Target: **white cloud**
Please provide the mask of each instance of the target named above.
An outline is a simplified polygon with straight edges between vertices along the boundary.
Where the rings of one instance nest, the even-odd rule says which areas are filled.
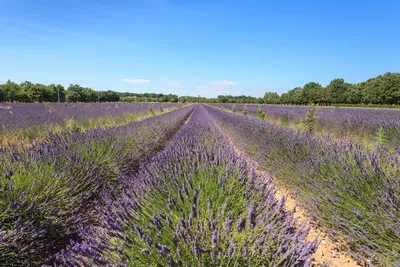
[[[228,81],[225,80],[221,81],[212,81],[205,85],[201,85],[196,87],[200,89],[203,90],[224,90],[232,87],[236,85],[236,83],[232,81]]]
[[[147,84],[151,81],[150,80],[144,79],[136,79],[122,78],[121,81],[129,83],[140,84]]]
[[[228,81],[224,80],[222,81],[212,81],[210,84],[212,87],[220,89],[227,88],[229,88],[236,85],[236,83],[232,81]]]
[[[240,91],[236,90],[220,90],[218,93],[218,95],[228,95],[237,96],[242,95],[244,94]]]
[[[174,81],[168,80],[167,83],[169,87],[177,89],[183,88],[185,86],[179,81]]]
[[[199,89],[199,93],[202,95],[209,97],[214,97],[218,95],[237,95],[241,93],[242,92],[229,90],[233,87],[236,86],[236,82],[224,80],[219,80],[221,81],[212,81],[205,85],[196,86],[197,89]]]

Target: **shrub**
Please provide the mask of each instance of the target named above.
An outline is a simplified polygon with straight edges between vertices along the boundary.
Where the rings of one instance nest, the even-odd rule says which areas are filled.
[[[317,106],[313,105],[314,106],[311,106],[302,122],[303,126],[304,129],[306,133],[311,133],[315,131],[317,124],[319,116],[318,115],[319,108]]]
[[[244,106],[242,110],[242,114],[245,116],[247,116],[248,112],[248,110],[247,106]]]

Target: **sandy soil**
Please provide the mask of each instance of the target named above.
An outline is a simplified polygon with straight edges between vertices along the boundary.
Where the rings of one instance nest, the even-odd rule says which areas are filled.
[[[350,256],[344,251],[340,250],[341,245],[330,239],[330,238],[324,230],[317,226],[307,214],[307,212],[297,204],[295,199],[291,196],[289,191],[284,189],[279,189],[277,186],[277,190],[276,197],[280,198],[286,195],[287,199],[285,206],[287,210],[291,210],[295,209],[294,216],[297,220],[297,224],[300,225],[303,223],[307,223],[310,225],[310,229],[307,238],[308,241],[312,241],[317,237],[320,242],[319,246],[313,257],[313,262],[316,266],[320,265],[324,263],[330,263],[330,267],[344,267],[361,266]]]

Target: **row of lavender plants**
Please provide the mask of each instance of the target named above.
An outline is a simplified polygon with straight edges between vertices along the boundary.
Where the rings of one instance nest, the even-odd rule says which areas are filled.
[[[62,249],[73,240],[77,242],[79,238],[79,225],[88,225],[96,222],[96,216],[88,215],[93,208],[100,203],[100,192],[112,192],[122,176],[134,173],[144,160],[163,147],[163,145],[179,130],[194,108],[189,106],[175,111],[124,126],[104,129],[94,129],[84,133],[62,134],[52,137],[49,141],[36,144],[30,148],[20,149],[9,147],[0,150],[0,266],[36,266],[46,263],[56,253]]]
[[[158,110],[163,107],[165,109],[179,105],[175,103],[4,103],[0,104],[0,132],[12,130],[18,128],[22,128],[44,124],[61,123],[68,119],[81,120],[91,118],[120,115],[128,113],[136,113],[145,112],[151,108]]]
[[[317,113],[318,118],[316,121],[315,129],[316,131],[335,135],[339,137],[354,136],[363,139],[367,142],[383,143],[396,148],[400,146],[400,110],[394,109],[350,108],[320,107]],[[262,105],[221,104],[216,104],[217,107],[229,110],[235,110],[239,113],[247,108],[249,115],[257,115],[257,108],[265,113],[265,118],[270,121],[277,122],[281,125],[286,126],[301,126],[304,118],[311,107],[303,106],[284,106]]]
[[[344,141],[337,141],[326,136],[317,136],[296,131],[250,117],[231,113],[212,107],[206,107],[217,122],[235,141],[240,148],[244,151],[264,169],[274,176],[277,182],[291,190],[308,211],[331,232],[332,236],[339,236],[341,240],[345,240],[351,253],[358,259],[369,265],[386,266],[398,266],[400,262],[400,173],[399,150],[392,152],[385,146],[379,146],[375,151],[366,151],[362,145]]]
[[[1,119],[0,123],[2,127],[0,130],[0,147],[13,145],[26,146],[31,146],[32,143],[44,141],[50,136],[60,133],[65,133],[84,132],[91,129],[115,127],[126,125],[132,122],[140,120],[170,111],[180,107],[181,105],[175,103],[159,104],[144,103],[130,104],[112,103],[99,103],[59,104],[60,107],[69,107],[65,110],[59,110],[56,115],[52,110],[55,104],[15,104],[16,107],[24,105],[24,109],[14,108],[0,110]],[[39,107],[42,109],[35,111],[35,107]],[[46,110],[47,106],[51,109]]]
[[[202,105],[197,105],[191,119],[175,136],[166,149],[141,166],[138,172],[121,180],[117,197],[104,196],[105,207],[99,205],[94,212],[102,217],[101,223],[90,227],[82,227],[80,231],[81,242],[73,244],[55,256],[54,265],[77,266],[310,266],[312,255],[317,246],[317,240],[310,242],[304,241],[308,231],[305,225],[296,230],[292,212],[285,211],[284,206],[285,199],[275,199],[275,190],[270,181],[252,171],[243,158],[237,156],[225,137],[212,121]]]

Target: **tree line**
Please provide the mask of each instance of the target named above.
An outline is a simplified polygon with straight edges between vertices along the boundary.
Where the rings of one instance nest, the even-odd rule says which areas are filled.
[[[65,90],[65,87],[59,84],[58,85],[52,84],[48,85],[26,81],[19,84],[9,80],[3,84],[0,84],[0,102],[24,102],[28,103],[33,102],[117,102],[121,101],[128,102],[178,102],[178,96],[171,94],[166,95],[162,94],[158,94],[146,93],[142,94],[132,93],[122,93],[109,90],[105,91],[97,91],[91,88],[85,87],[75,84],[70,84]]]
[[[126,92],[122,93],[109,90],[105,91],[97,91],[91,88],[85,87],[75,84],[71,84],[66,88],[60,84],[56,85],[55,84],[47,85],[26,81],[19,84],[9,80],[5,83],[0,85],[0,102],[87,102],[170,102],[193,103],[243,103],[263,103],[263,98],[259,98],[248,96],[220,96],[213,98],[186,96],[178,96],[174,94],[139,93]]]
[[[357,84],[347,82],[341,78],[333,79],[328,85],[324,87],[315,82],[310,82],[301,87],[297,87],[279,96],[276,92],[267,92],[264,96],[264,103],[269,104],[291,104],[296,105],[317,104],[321,105],[342,104],[377,104],[396,105],[400,104],[400,73],[391,73],[389,72],[384,74]]]
[[[357,84],[347,82],[341,78],[334,79],[325,87],[315,82],[310,82],[301,87],[297,87],[281,95],[275,92],[266,92],[263,98],[242,95],[240,96],[220,95],[215,98],[211,98],[187,96],[178,96],[174,94],[134,93],[127,92],[123,93],[109,90],[105,91],[97,91],[91,88],[85,87],[75,84],[70,84],[66,89],[61,85],[46,85],[38,83],[32,83],[28,81],[18,84],[9,80],[5,83],[0,85],[0,102],[113,102],[170,102],[193,103],[243,103],[266,104],[287,104],[298,105],[317,104],[321,105],[342,104],[375,104],[396,105],[400,104],[400,73],[391,73],[389,72],[384,74]]]
[[[120,100],[120,96],[115,92],[109,90],[107,91],[96,91],[93,89],[81,86],[76,84],[72,84],[66,89],[60,84],[56,85],[54,84],[46,85],[39,83],[34,83],[27,81],[18,84],[9,80],[5,83],[0,85],[0,102],[4,101],[11,102],[85,102],[115,102]]]

